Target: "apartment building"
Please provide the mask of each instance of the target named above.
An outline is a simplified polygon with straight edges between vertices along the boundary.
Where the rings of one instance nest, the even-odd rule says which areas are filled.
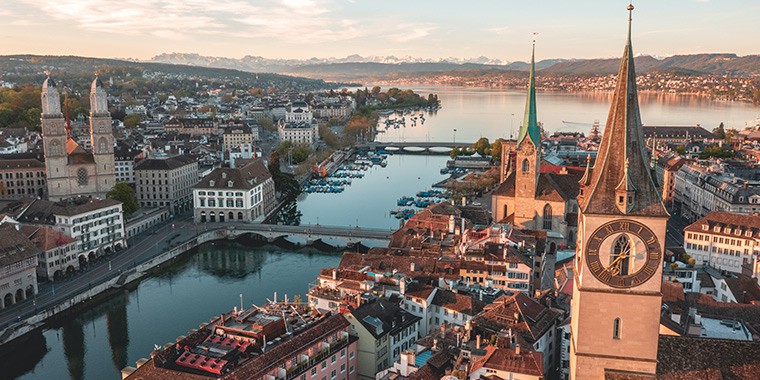
[[[134,168],[136,183],[136,198],[140,207],[166,207],[174,214],[190,210],[192,206],[192,188],[198,181],[198,163],[193,157],[186,155],[164,158],[147,158],[139,161]]]

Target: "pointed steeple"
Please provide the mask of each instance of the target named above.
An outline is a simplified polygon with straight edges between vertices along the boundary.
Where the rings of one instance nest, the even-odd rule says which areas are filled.
[[[659,216],[668,216],[662,203],[652,176],[645,147],[645,143],[637,96],[635,68],[631,37],[632,11],[634,6],[628,5],[629,19],[627,41],[620,64],[615,92],[595,164],[591,172],[591,180],[581,199],[581,208],[584,213],[599,214],[613,214]]]
[[[528,88],[524,118],[520,128],[517,140],[517,144],[518,150],[526,136],[530,138],[536,148],[540,145],[541,132],[537,122],[536,101],[535,78],[535,37],[536,33],[534,33]]]

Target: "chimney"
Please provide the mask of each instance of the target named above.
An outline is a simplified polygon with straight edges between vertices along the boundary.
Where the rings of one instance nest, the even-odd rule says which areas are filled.
[[[400,292],[402,295],[405,294],[406,290],[406,281],[405,279],[401,279],[399,283],[400,291]]]
[[[410,271],[413,272],[415,271],[416,267],[414,262],[411,262],[410,265]]]
[[[337,280],[337,269],[333,268],[332,273],[332,278],[333,280]]]
[[[481,349],[481,335],[476,335],[476,349]]]
[[[516,344],[515,347],[515,353],[516,355],[520,355],[521,351],[520,349],[520,345],[518,344]]]
[[[441,338],[444,339],[446,335],[446,328],[445,323],[446,322],[442,323],[440,327],[441,333]]]
[[[465,206],[466,204],[466,197],[463,196],[461,202],[462,202],[462,206]]]

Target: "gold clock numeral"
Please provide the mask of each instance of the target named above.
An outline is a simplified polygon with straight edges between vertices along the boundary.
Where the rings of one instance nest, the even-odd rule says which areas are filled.
[[[649,276],[653,275],[656,271],[656,267],[651,266],[647,265],[643,270],[643,272]]]
[[[595,250],[589,249],[587,252],[588,256],[594,256],[598,255],[598,251],[594,249]]]
[[[598,272],[603,270],[604,269],[599,261],[593,261],[589,264],[589,268],[593,271],[591,272]]]
[[[608,271],[604,270],[599,274],[599,280],[605,283],[608,283],[612,277],[612,276]]]
[[[630,226],[630,223],[628,222],[620,222],[619,224],[621,232],[622,231],[628,231]]]
[[[609,225],[605,225],[604,228],[607,233],[610,234],[614,233],[615,231],[612,227],[612,226],[608,224]]]
[[[652,235],[651,238],[646,241],[646,243],[647,245],[652,244],[656,242],[656,236]]]
[[[658,260],[659,258],[659,252],[652,252],[649,254],[649,258],[653,260]]]

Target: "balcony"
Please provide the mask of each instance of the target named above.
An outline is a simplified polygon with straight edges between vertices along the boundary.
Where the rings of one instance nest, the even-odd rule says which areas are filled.
[[[345,336],[338,340],[321,349],[312,357],[302,361],[286,370],[286,380],[290,380],[299,376],[307,370],[325,360],[330,356],[339,352],[344,348],[347,347],[352,340],[350,335],[346,334]]]

